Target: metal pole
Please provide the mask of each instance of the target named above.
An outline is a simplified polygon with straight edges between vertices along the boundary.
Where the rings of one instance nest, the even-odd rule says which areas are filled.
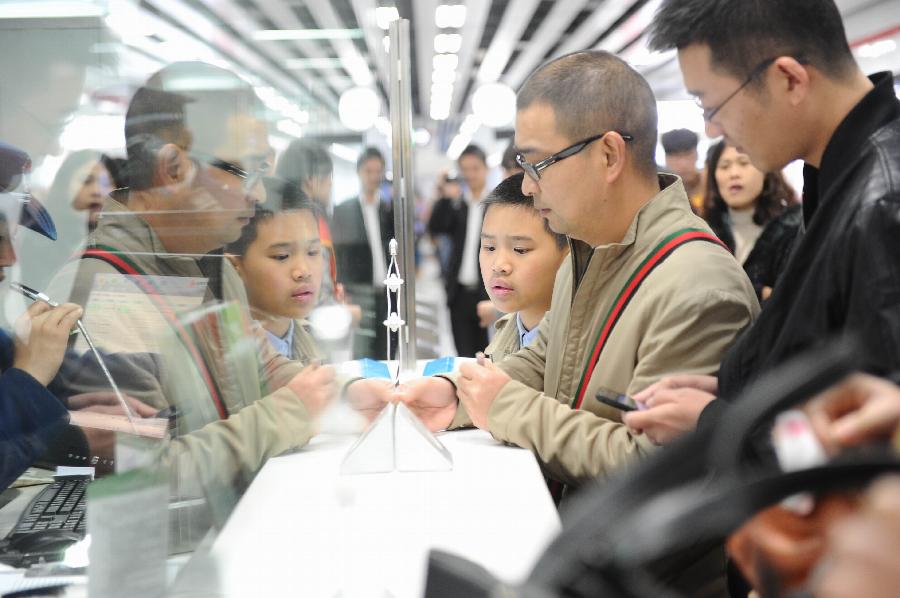
[[[399,244],[398,261],[405,288],[400,316],[407,322],[402,328],[399,343],[400,366],[402,371],[414,371],[416,367],[416,332],[414,236],[415,200],[412,146],[412,113],[409,20],[399,18],[390,24],[389,86],[390,118],[392,129],[393,184],[393,200],[395,236]]]

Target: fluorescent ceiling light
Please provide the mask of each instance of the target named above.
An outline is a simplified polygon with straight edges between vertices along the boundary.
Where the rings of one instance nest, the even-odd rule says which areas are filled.
[[[459,62],[459,57],[455,54],[438,54],[433,57],[433,69],[436,71],[455,71]]]
[[[106,13],[100,5],[83,1],[46,1],[28,0],[30,1],[8,2],[0,3],[0,18],[20,19],[25,18],[60,18],[83,17],[101,17]]]
[[[460,28],[464,25],[466,17],[466,5],[438,5],[435,12],[435,23],[438,28]]]
[[[459,34],[446,34],[442,33],[436,35],[434,39],[434,51],[437,53],[457,53],[460,51],[462,42],[462,36]]]
[[[335,156],[349,162],[354,163],[358,157],[358,153],[345,145],[337,143],[332,143],[329,147],[330,152]]]
[[[892,39],[884,39],[861,45],[857,50],[857,55],[862,58],[876,58],[892,52],[897,49],[897,43]]]
[[[323,69],[338,68],[342,68],[342,64],[339,58],[299,58],[295,59],[288,59],[285,63],[286,68],[294,70]]]
[[[437,83],[433,83],[431,87],[431,91],[432,97],[438,96],[442,96],[447,97],[452,96],[453,90],[453,84]]]
[[[337,39],[357,39],[363,37],[362,29],[286,29],[284,30],[257,30],[252,33],[252,37],[257,40],[264,41],[314,40]]]
[[[298,138],[303,136],[303,128],[296,122],[290,119],[282,119],[277,122],[276,126],[278,130],[287,135]]]
[[[385,7],[377,7],[375,10],[375,17],[377,26],[383,30],[388,30],[390,22],[394,21],[399,19],[399,14],[397,8],[393,6],[387,6]]]
[[[457,75],[456,71],[433,71],[432,76],[432,83],[447,83],[451,84],[455,82]]]

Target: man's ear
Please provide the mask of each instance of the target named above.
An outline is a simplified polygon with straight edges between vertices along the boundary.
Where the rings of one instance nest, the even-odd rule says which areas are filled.
[[[617,180],[621,175],[625,168],[626,154],[626,143],[620,134],[613,131],[604,136],[601,141],[600,148],[606,161],[606,182],[611,183]]]
[[[789,102],[793,106],[799,106],[810,92],[810,85],[811,81],[809,68],[790,56],[783,56],[776,59],[773,70],[775,74],[771,75],[776,78],[776,91],[786,94]]]
[[[173,143],[166,143],[157,152],[154,172],[155,186],[165,188],[185,183],[192,174],[193,165],[183,149]]]

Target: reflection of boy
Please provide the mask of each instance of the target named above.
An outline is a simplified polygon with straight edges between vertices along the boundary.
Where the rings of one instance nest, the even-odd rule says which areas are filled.
[[[263,327],[272,346],[287,358],[307,362],[320,356],[305,319],[316,305],[324,270],[316,207],[297,186],[286,182],[277,182],[273,201],[270,193],[266,205],[259,207],[250,222],[244,227],[240,238],[226,247],[226,253],[244,282],[252,315]]]
[[[533,199],[521,192],[523,174],[519,172],[501,182],[483,202],[485,214],[482,228],[479,261],[484,285],[495,307],[507,314],[495,323],[496,334],[485,351],[496,362],[526,346],[536,337],[539,323],[550,307],[555,275],[567,251],[567,236],[552,232],[547,223],[534,208]]]

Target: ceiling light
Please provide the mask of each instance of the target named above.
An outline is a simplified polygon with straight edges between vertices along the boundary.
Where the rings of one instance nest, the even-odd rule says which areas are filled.
[[[433,71],[432,76],[432,83],[447,83],[451,84],[455,82],[457,75],[456,71],[450,70],[452,71]]]
[[[455,71],[459,62],[459,57],[455,54],[438,54],[433,57],[433,69],[436,71]]]
[[[897,43],[892,39],[884,39],[861,45],[857,50],[857,55],[862,58],[876,58],[892,52],[897,49]]]
[[[427,129],[419,127],[415,129],[412,136],[413,138],[413,142],[418,146],[424,146],[428,144],[431,139],[431,135]]]
[[[436,7],[435,16],[435,23],[438,28],[460,28],[464,25],[466,17],[466,5],[440,5]]]
[[[386,35],[382,37],[382,42],[385,52],[389,54],[390,52],[390,36]]]
[[[398,9],[393,6],[388,6],[384,7],[377,7],[375,10],[375,19],[378,27],[383,30],[388,30],[390,22],[394,21],[399,19]]]
[[[292,70],[324,69],[337,68],[341,68],[342,64],[339,58],[297,58],[293,59],[289,59],[285,61],[285,67]]]
[[[433,120],[446,120],[449,116],[449,112],[450,110],[449,105],[443,106],[436,106],[432,105],[430,111],[430,118]]]
[[[500,83],[490,83],[481,86],[473,93],[472,106],[474,114],[485,124],[492,127],[500,127],[511,123],[515,115],[516,99],[515,92],[507,85]]]
[[[264,41],[316,40],[331,39],[357,39],[363,37],[363,31],[360,29],[286,29],[282,30],[259,30],[252,32],[252,36],[255,40]]]
[[[453,85],[444,83],[433,83],[431,87],[431,93],[432,97],[439,96],[448,97],[452,96],[453,90]]]
[[[287,135],[294,137],[302,137],[303,133],[303,128],[296,122],[290,119],[281,119],[275,124],[278,130]]]
[[[437,53],[456,53],[460,51],[462,42],[462,36],[459,34],[445,34],[437,34],[434,39],[434,51]]]
[[[357,152],[345,145],[337,143],[332,143],[329,147],[330,152],[337,157],[354,164],[358,156]]]
[[[348,128],[355,131],[363,131],[371,128],[380,112],[380,104],[378,96],[375,91],[367,87],[354,87],[342,93],[339,100],[338,111],[341,122]]]
[[[2,2],[2,11],[0,11],[0,18],[56,18],[79,17],[102,17],[105,11],[99,5],[82,1],[61,1],[39,2],[30,0],[26,1]]]

